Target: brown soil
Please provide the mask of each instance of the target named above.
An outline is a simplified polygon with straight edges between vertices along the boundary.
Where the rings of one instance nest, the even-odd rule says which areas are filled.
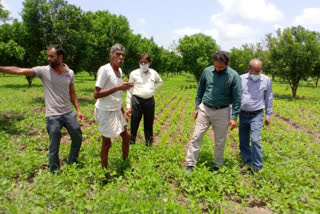
[[[300,132],[305,133],[313,137],[318,144],[320,143],[320,134],[316,132],[305,127],[303,127],[287,118],[282,116],[277,113],[272,114],[281,121],[287,124],[288,124],[296,130]]]

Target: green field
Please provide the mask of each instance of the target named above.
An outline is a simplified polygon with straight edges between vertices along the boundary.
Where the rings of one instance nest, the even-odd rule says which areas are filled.
[[[100,166],[100,155],[101,139],[93,115],[94,106],[93,89],[96,82],[86,72],[76,75],[76,89],[82,112],[86,118],[82,125],[84,142],[80,152],[79,163],[67,166],[66,161],[70,146],[69,137],[65,129],[60,148],[60,158],[62,162],[62,172],[53,175],[48,172],[48,136],[46,132],[44,101],[41,81],[36,78],[29,89],[24,76],[0,76],[0,213],[320,213],[320,90],[303,83],[298,90],[298,96],[295,100],[290,97],[291,91],[287,84],[274,81],[274,113],[271,126],[262,128],[262,140],[264,164],[263,170],[257,174],[240,174],[239,170],[242,163],[239,155],[237,130],[231,131],[228,136],[225,153],[225,162],[219,172],[208,172],[212,163],[214,148],[212,140],[213,134],[212,130],[208,131],[204,139],[197,166],[191,175],[184,175],[186,151],[193,132],[195,122],[193,118],[196,83],[193,77],[187,74],[166,78],[163,74],[164,84],[156,94],[156,113],[154,129],[155,137],[154,148],[145,147],[141,123],[137,144],[130,147],[130,157],[129,162],[122,161],[120,138],[114,138],[109,157],[109,170],[112,179],[105,180],[103,171]]]

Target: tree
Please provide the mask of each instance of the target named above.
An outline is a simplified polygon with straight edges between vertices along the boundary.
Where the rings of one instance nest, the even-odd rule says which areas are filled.
[[[282,31],[279,28],[276,32],[278,37],[272,37],[271,34],[268,34],[266,39],[268,48],[269,48],[271,55],[271,60],[273,64],[277,66],[279,76],[287,80],[291,88],[292,95],[295,99],[297,92],[298,87],[301,79],[304,79],[311,75],[311,71],[314,63],[317,59],[318,55],[316,48],[317,41],[316,34],[303,28],[302,26],[287,28]]]
[[[127,47],[131,31],[127,20],[125,16],[111,14],[107,11],[97,11],[96,13],[88,12],[84,14],[83,21],[81,27],[81,34],[83,34],[84,39],[85,43],[85,47],[82,51],[82,59],[85,60],[82,64],[82,69],[94,74],[96,79],[96,72],[100,66],[107,63],[109,59],[109,51],[111,46],[116,43],[120,43],[126,47]]]
[[[316,63],[314,67],[313,67],[311,75],[313,80],[314,80],[316,89],[318,86],[319,81],[320,77],[320,59],[318,59],[317,64]]]
[[[46,13],[45,18],[52,25],[50,30],[50,34],[46,35],[47,38],[45,42],[47,46],[51,44],[59,44],[65,49],[66,53],[65,63],[74,70],[75,74],[76,73],[82,70],[81,63],[82,56],[82,52],[85,47],[84,37],[81,31],[81,23],[83,19],[83,11],[79,8],[73,5],[68,4],[65,0],[52,0],[48,2],[49,9],[47,15]]]
[[[81,61],[81,54],[84,47],[83,36],[80,31],[83,13],[80,8],[69,4],[63,0],[26,0],[24,3],[24,8],[22,13],[23,25],[25,26],[26,32],[25,42],[23,44],[27,52],[26,59],[26,65],[31,67],[36,65],[47,64],[47,59],[46,52],[48,47],[53,44],[59,44],[65,49],[66,53],[65,63],[76,72],[80,71]],[[32,82],[32,78],[27,77],[29,83]]]
[[[1,0],[0,1],[0,20],[5,23],[10,19],[9,15],[9,11],[4,9],[4,6]]]
[[[164,51],[162,58],[163,62],[161,70],[165,72],[167,77],[171,74],[173,75],[176,74],[180,74],[183,68],[182,67],[183,63],[182,61],[182,57],[173,52],[166,51],[165,53]]]
[[[12,24],[6,24],[0,25],[0,61],[2,65],[10,65],[21,66],[23,63],[25,53],[25,49],[20,45],[23,43],[25,35],[25,30],[22,24],[16,20],[14,20]]]
[[[46,42],[46,35],[50,34],[51,25],[48,21],[44,19],[44,14],[48,14],[47,13],[49,9],[46,0],[24,0],[24,7],[22,13],[23,24],[25,28],[26,32],[25,42],[24,43],[24,47],[26,51],[26,66],[31,67],[40,64],[46,63],[46,60],[42,58],[40,54],[42,50],[46,50],[47,43]]]
[[[0,42],[0,64],[3,65],[16,65],[18,66],[23,59],[25,52],[24,48],[19,45],[13,40],[9,40],[8,42]]]
[[[230,67],[231,67],[240,74],[243,74],[248,72],[248,65],[251,60],[256,57],[255,54],[255,46],[252,44],[243,44],[241,48],[237,49],[238,48],[232,48],[230,52]]]
[[[151,67],[155,69],[160,73],[161,73],[162,66],[161,68],[162,62],[162,55],[163,49],[158,47],[156,43],[153,40],[153,38],[150,39],[144,38],[139,34],[135,35],[131,33],[126,50],[126,59],[123,68],[124,73],[128,76],[131,71],[138,68],[139,66],[139,61],[138,63],[139,56],[143,53],[148,53],[150,56],[152,64]]]
[[[8,65],[23,66],[24,59],[25,53],[25,49],[20,45],[24,42],[23,41],[25,35],[25,31],[24,28],[22,24],[16,20],[14,20],[12,24],[6,24],[0,25],[0,64],[3,65]]]
[[[177,48],[181,54],[183,58],[183,65],[186,71],[191,72],[195,77],[198,82],[199,82],[202,73],[205,67],[212,65],[213,60],[212,58],[214,54],[219,48],[215,41],[212,37],[201,34],[197,34],[190,36],[186,36],[182,39],[179,40],[179,44]]]
[[[255,57],[260,59],[262,61],[263,65],[263,73],[268,74],[272,76],[272,80],[274,80],[278,70],[277,69],[271,61],[271,54],[269,49],[260,43],[259,42],[256,46]]]
[[[316,32],[315,32],[317,39],[316,48],[318,57],[316,57],[316,59],[314,63],[314,65],[311,72],[311,76],[315,83],[316,89],[318,86],[318,85],[320,77],[320,33]]]

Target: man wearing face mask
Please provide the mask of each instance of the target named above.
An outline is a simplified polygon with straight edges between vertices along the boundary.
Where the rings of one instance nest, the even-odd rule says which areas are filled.
[[[146,144],[148,146],[152,146],[153,140],[153,124],[154,120],[155,104],[154,97],[156,89],[160,87],[163,82],[161,78],[155,70],[148,67],[152,64],[151,63],[150,56],[145,53],[140,55],[139,60],[140,69],[136,69],[130,73],[129,82],[134,82],[134,87],[130,89],[127,93],[126,103],[127,107],[127,113],[129,116],[132,112],[131,119],[131,134],[130,143],[135,144],[136,137],[139,124],[143,114],[144,120],[144,132]],[[132,111],[130,108],[132,105]]]
[[[263,109],[265,109],[265,124],[269,125],[272,112],[273,96],[271,79],[262,73],[262,62],[258,59],[252,59],[249,64],[248,73],[241,75],[242,87],[241,95],[242,94],[239,128],[239,133],[240,149],[242,157],[246,166],[239,171],[245,173],[248,169],[253,172],[257,172],[263,168],[262,150],[260,140],[264,114]],[[250,144],[250,139],[251,141],[251,147]]]
[[[215,151],[214,152],[214,166],[211,170],[217,171],[223,163],[224,159],[224,154],[225,144],[229,126],[232,131],[236,126],[236,121],[240,110],[241,96],[241,82],[238,73],[229,67],[230,58],[228,53],[224,51],[217,51],[213,57],[214,65],[207,67],[203,72],[198,87],[196,97],[196,109],[193,117],[197,120],[194,133],[190,143],[186,158],[186,163],[187,165],[185,173],[190,174],[193,170],[193,168],[196,164],[203,138],[205,133],[211,125],[214,132]],[[230,119],[230,104],[232,104],[232,115]]]

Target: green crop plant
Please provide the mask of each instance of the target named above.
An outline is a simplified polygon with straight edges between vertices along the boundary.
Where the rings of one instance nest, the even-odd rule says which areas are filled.
[[[259,174],[240,174],[239,170],[243,163],[239,155],[238,130],[229,131],[226,144],[224,164],[218,172],[210,172],[214,151],[214,134],[210,128],[204,137],[198,161],[193,173],[185,176],[185,158],[196,120],[193,118],[197,84],[193,76],[185,74],[164,79],[164,83],[155,94],[156,108],[154,128],[155,144],[152,148],[139,141],[130,148],[129,160],[123,161],[121,157],[121,137],[114,138],[109,157],[109,168],[105,170],[101,169],[100,162],[101,136],[93,116],[94,106],[93,90],[96,82],[86,73],[80,73],[76,75],[75,87],[79,98],[80,107],[85,119],[81,126],[83,134],[83,141],[78,163],[70,165],[66,163],[70,144],[67,132],[64,128],[60,151],[62,171],[53,175],[48,172],[48,136],[46,132],[44,102],[41,81],[35,78],[30,89],[26,83],[24,77],[4,75],[0,77],[0,198],[0,213],[245,213],[255,207],[278,213],[320,213],[320,182],[319,103],[320,89],[302,84],[295,99],[290,98],[290,91],[281,82],[273,81],[274,101],[274,114],[269,127],[263,126],[261,142],[263,150],[264,168]],[[143,127],[141,123],[138,135],[143,139]],[[105,172],[110,172],[111,178],[105,179]]]

